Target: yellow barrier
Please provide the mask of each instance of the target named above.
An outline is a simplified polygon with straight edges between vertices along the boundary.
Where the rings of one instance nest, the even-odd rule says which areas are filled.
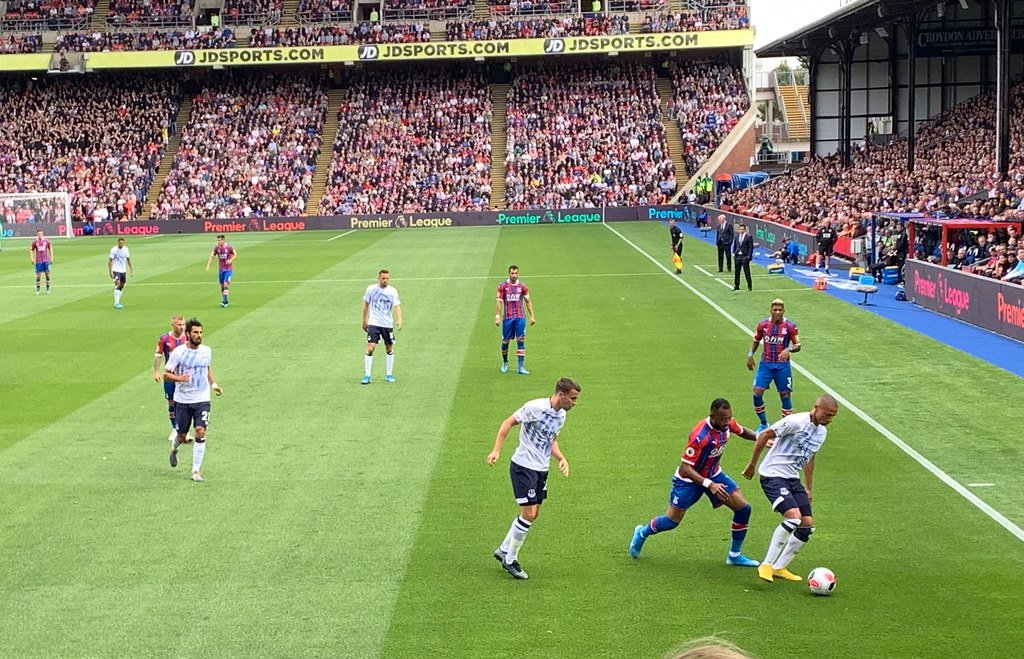
[[[231,66],[388,61],[423,59],[441,59],[548,56],[639,52],[748,47],[753,45],[754,31],[744,30],[641,34],[607,36],[475,41],[266,48],[237,48],[231,49],[101,52],[85,54],[87,70]],[[46,54],[0,56],[0,70],[46,70],[50,56]]]

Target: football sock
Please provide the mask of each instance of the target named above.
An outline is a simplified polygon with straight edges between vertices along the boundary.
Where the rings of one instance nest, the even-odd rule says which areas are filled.
[[[122,290],[115,289],[114,292],[114,300],[115,304],[119,304],[121,299],[122,294]]]
[[[730,549],[730,556],[735,557],[740,556],[743,542],[747,533],[749,519],[751,514],[751,507],[749,504],[744,507],[734,512],[731,528],[731,533],[732,539]]]
[[[222,293],[222,303],[228,303],[228,297],[227,293]]]
[[[813,531],[813,527],[799,527],[789,538],[782,552],[777,560],[774,564],[775,569],[783,569],[787,567],[795,556],[805,545]]]
[[[168,405],[168,410],[170,423],[172,428],[176,430],[175,417],[175,409],[173,405]]]
[[[646,538],[651,535],[675,529],[679,524],[666,516],[659,516],[651,520],[649,524],[645,525],[641,531],[642,537]]]
[[[521,369],[524,367],[525,355],[525,340],[517,340],[517,349],[516,351],[518,368]]]
[[[763,395],[755,394],[753,396],[753,402],[755,411],[762,425],[767,425],[767,420]]]
[[[198,471],[201,467],[205,451],[205,436],[202,440],[197,437],[195,441],[195,445],[193,451],[193,462],[192,467],[193,471]]]
[[[791,395],[786,395],[784,396],[780,395],[781,404],[782,410],[781,409],[782,416],[789,416],[792,412],[792,404]]]
[[[395,359],[394,353],[386,353],[386,375],[393,375],[394,358]]]
[[[508,355],[509,347],[508,342],[503,341],[501,344],[501,353],[503,362],[506,363],[508,362]]]
[[[793,532],[799,526],[799,520],[786,518],[774,531],[768,550],[762,563],[766,563],[774,566],[779,558]]]
[[[517,517],[512,526],[511,533],[511,537],[508,543],[509,549],[506,555],[505,562],[510,564],[517,560],[519,551],[523,544],[527,533],[530,529],[531,523],[524,520],[520,517]]]
[[[365,375],[370,377],[371,373],[372,363],[373,358],[372,354],[368,353],[364,355],[364,361]]]

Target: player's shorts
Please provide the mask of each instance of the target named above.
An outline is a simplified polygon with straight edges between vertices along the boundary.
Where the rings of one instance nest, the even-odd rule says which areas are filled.
[[[672,489],[670,493],[669,502],[672,507],[684,510],[688,509],[698,502],[702,495],[706,495],[715,509],[724,502],[700,484],[685,480],[673,475],[672,482]],[[716,476],[711,477],[712,481],[724,485],[729,495],[738,490],[738,486],[724,471],[720,471]]]
[[[762,360],[759,364],[758,369],[756,372],[753,387],[763,389],[768,389],[773,381],[777,391],[792,391],[792,371],[790,361],[773,363],[766,362]]]
[[[369,325],[367,332],[367,343],[372,343],[374,344],[383,343],[387,346],[393,345],[395,341],[394,334],[394,329],[389,327],[384,327]]]
[[[503,341],[509,341],[513,339],[521,337],[525,338],[526,328],[526,320],[524,316],[519,318],[507,318],[502,321],[502,337]]]
[[[516,502],[521,505],[540,505],[547,497],[546,482],[548,475],[548,471],[539,471],[528,468],[511,461],[510,466],[510,477]]]
[[[231,277],[233,273],[233,270],[219,270],[219,282],[221,286],[230,284]]]
[[[789,479],[778,477],[760,477],[760,484],[774,511],[781,513],[794,508],[798,508],[802,516],[811,516],[811,504],[804,487],[798,479]]]
[[[170,381],[164,380],[163,385],[165,394],[165,398],[173,403],[173,399],[175,388],[175,383]]]
[[[35,263],[35,273],[50,273],[50,262],[46,262],[42,263]]]
[[[179,433],[185,433],[189,430],[190,426],[196,428],[208,426],[211,405],[209,401],[195,403],[187,403],[175,402],[175,427]]]
[[[116,285],[120,285],[122,288],[126,283],[127,276],[125,272],[116,272],[116,271],[112,273],[113,275],[113,280]]]

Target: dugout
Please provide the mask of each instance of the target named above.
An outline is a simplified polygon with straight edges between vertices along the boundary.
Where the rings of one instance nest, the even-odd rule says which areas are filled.
[[[862,141],[885,141],[894,136],[906,137],[908,145],[905,168],[915,170],[915,133],[918,125],[982,93],[993,92],[996,121],[995,160],[997,171],[1006,174],[1010,164],[1010,80],[1024,71],[1024,0],[855,0],[833,13],[755,51],[758,57],[802,57],[809,70],[810,140],[812,153],[823,156],[839,152],[845,166],[849,166],[852,154]]]
[[[951,244],[960,243],[961,231],[974,231],[988,233],[993,230],[1005,229],[1009,226],[1015,226],[1020,231],[1022,223],[1018,222],[997,221],[989,219],[971,219],[967,218],[955,219],[947,219],[927,217],[914,217],[906,220],[910,244],[912,247],[915,243],[916,235],[923,230],[937,228],[940,233],[941,258],[939,264],[943,266],[948,265],[950,256],[949,251]]]

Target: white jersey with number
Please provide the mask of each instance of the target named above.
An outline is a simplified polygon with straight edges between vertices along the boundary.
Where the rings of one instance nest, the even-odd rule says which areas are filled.
[[[127,270],[127,262],[131,256],[129,250],[126,246],[122,247],[114,246],[110,251],[109,256],[112,271],[118,273],[125,273]]]
[[[362,301],[368,304],[368,325],[387,328],[393,328],[392,312],[394,308],[400,306],[400,300],[396,289],[390,285],[382,289],[377,283],[368,287]]]
[[[555,410],[551,405],[549,397],[528,401],[514,414],[515,418],[521,425],[519,435],[519,445],[511,459],[519,465],[537,471],[545,472],[549,470],[552,447],[565,421],[566,410]]]
[[[799,478],[799,472],[822,446],[826,438],[827,426],[814,424],[811,420],[809,412],[788,415],[771,426],[776,435],[775,442],[760,465],[758,472],[761,477],[778,477],[790,479]]]
[[[165,367],[166,371],[179,375],[187,373],[191,376],[188,381],[175,382],[174,402],[187,404],[192,403],[209,402],[211,398],[211,391],[208,376],[209,369],[212,363],[212,350],[203,344],[192,350],[186,343],[174,349],[171,353]]]

